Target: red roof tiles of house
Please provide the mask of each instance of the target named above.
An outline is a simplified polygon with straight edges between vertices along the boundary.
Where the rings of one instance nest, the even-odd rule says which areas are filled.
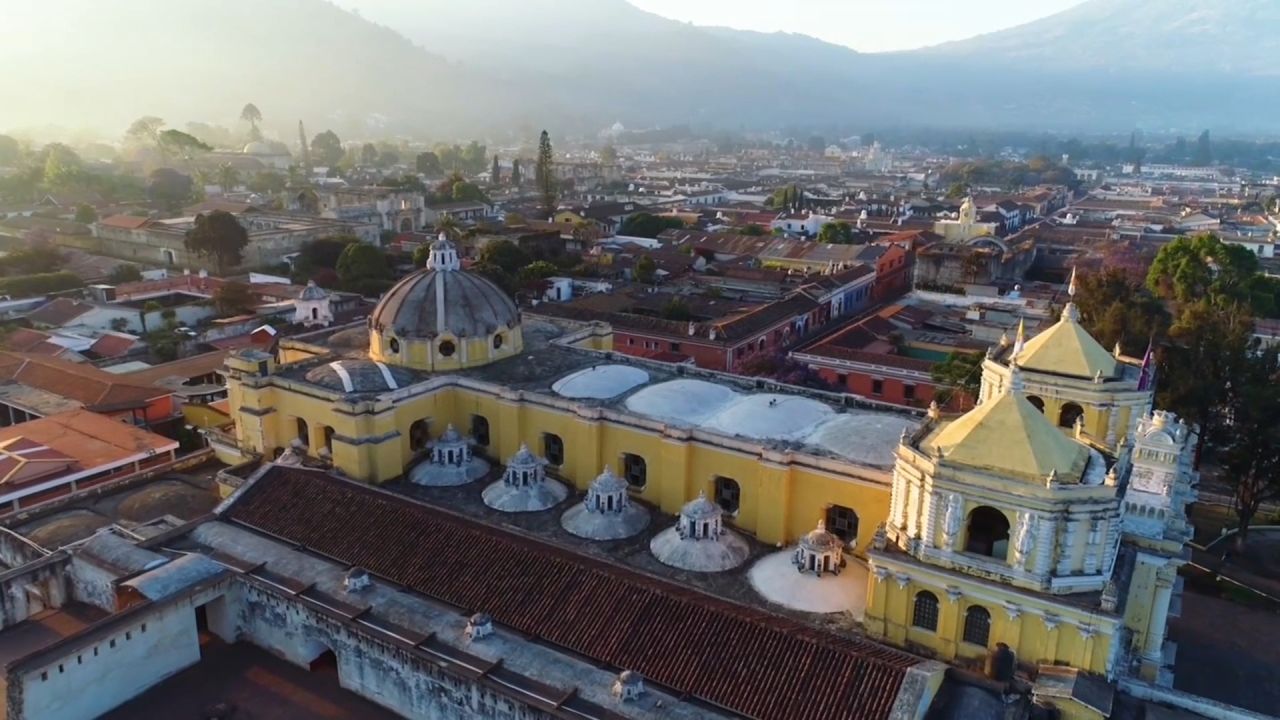
[[[646,679],[746,716],[768,720],[821,717],[831,720],[877,720],[890,717],[907,672],[918,659],[854,636],[826,632],[784,617],[734,603],[538,540],[448,513],[399,496],[313,471],[276,466],[244,488],[224,512],[223,518],[375,574],[468,611],[489,613],[498,623],[606,665],[636,671]]]
[[[0,485],[22,484],[48,478],[52,475],[72,470],[87,470],[106,465],[113,465],[176,449],[177,442],[125,423],[85,410],[77,410],[0,428]]]
[[[73,400],[91,409],[97,408],[106,409],[144,406],[151,400],[170,394],[165,390],[122,382],[118,376],[88,365],[52,358],[37,357],[27,354],[0,352],[0,381],[10,380]]]
[[[93,309],[93,305],[68,298],[57,298],[41,306],[27,315],[27,319],[34,323],[54,327],[63,327],[82,315]]]
[[[139,337],[120,333],[106,333],[90,346],[89,351],[101,358],[113,358],[123,356],[138,343]]]
[[[98,224],[104,226],[114,228],[130,230],[140,229],[150,224],[151,220],[149,217],[126,215],[113,215],[99,221]]]

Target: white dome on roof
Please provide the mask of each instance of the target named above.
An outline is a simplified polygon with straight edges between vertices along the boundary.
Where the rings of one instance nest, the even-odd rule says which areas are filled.
[[[275,154],[269,144],[264,141],[253,141],[245,145],[242,152],[246,155],[271,155]]]
[[[563,397],[578,399],[607,399],[616,397],[650,380],[649,373],[639,368],[617,364],[609,364],[596,366],[575,372],[553,383],[552,390]]]
[[[709,419],[706,423],[709,429],[732,435],[740,435],[760,439],[798,440],[810,433],[819,423],[835,414],[834,410],[824,403],[807,398],[787,395],[761,394],[744,397],[729,405]]]
[[[680,379],[657,384],[643,389],[626,399],[625,405],[631,411],[657,419],[683,426],[699,425],[741,395],[727,387],[701,380],[689,379]]]

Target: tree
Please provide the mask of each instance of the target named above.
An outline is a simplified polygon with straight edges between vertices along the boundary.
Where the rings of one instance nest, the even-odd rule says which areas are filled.
[[[17,140],[7,135],[0,134],[0,167],[7,167],[16,165],[21,156],[21,147]]]
[[[620,235],[636,237],[657,238],[660,233],[668,229],[682,229],[686,226],[680,218],[672,216],[660,216],[647,213],[637,213],[626,218],[622,223],[618,231]]]
[[[303,122],[299,120],[298,127],[301,168],[304,176],[309,176],[312,169],[312,164],[309,144],[308,143]],[[294,171],[292,165],[289,170]]]
[[[219,166],[217,174],[218,183],[224,194],[231,193],[239,182],[239,173],[235,167],[228,162]]]
[[[414,251],[412,255],[412,262],[415,268],[424,268],[430,256],[431,246],[427,242],[418,246]]]
[[[392,149],[388,149],[380,152],[377,158],[376,164],[379,168],[388,169],[400,163],[400,156],[398,152]]]
[[[557,201],[556,180],[553,167],[553,151],[548,132],[543,130],[540,137],[537,162],[535,170],[535,179],[541,198],[544,216],[549,217],[553,215],[557,207]]]
[[[192,168],[192,159],[200,153],[212,151],[212,147],[190,134],[174,129],[169,129],[159,132],[157,141],[162,151],[166,156],[171,155],[183,159],[190,171]]]
[[[240,115],[241,120],[250,124],[250,139],[256,141],[261,139],[261,133],[258,126],[262,119],[261,111],[252,103],[247,103],[243,108]]]
[[[1262,349],[1255,340],[1244,362],[1236,384],[1232,386],[1227,438],[1222,455],[1224,477],[1232,487],[1233,503],[1238,520],[1237,547],[1242,548],[1246,542],[1252,521],[1263,504],[1280,498],[1280,359],[1276,348]]]
[[[608,164],[612,164],[618,162],[619,157],[616,148],[611,145],[606,145],[601,149],[600,156],[601,162]]]
[[[559,273],[559,269],[553,264],[549,262],[540,260],[531,263],[519,269],[517,276],[517,280],[521,286],[527,287],[535,283],[556,275]]]
[[[143,116],[134,121],[126,131],[126,136],[136,142],[149,142],[156,146],[163,154],[164,150],[159,136],[160,130],[165,124],[163,119],[153,116]]]
[[[222,284],[215,293],[213,297],[214,307],[220,317],[229,317],[251,313],[256,308],[256,298],[248,285],[240,282],[231,281]]]
[[[1162,352],[1159,365],[1160,379],[1156,406],[1173,411],[1200,428],[1197,451],[1197,464],[1207,445],[1216,445],[1220,439],[1231,389],[1239,385],[1242,369],[1248,355],[1254,320],[1240,303],[1220,304],[1206,297],[1183,306],[1169,332],[1169,342]]]
[[[1195,152],[1192,159],[1192,164],[1198,166],[1208,166],[1212,164],[1213,160],[1212,144],[1210,137],[1210,132],[1207,128],[1200,135],[1197,140]]]
[[[688,321],[693,319],[693,314],[687,302],[683,299],[677,296],[672,298],[664,305],[660,311],[661,317],[668,320],[681,321]]]
[[[493,155],[490,179],[492,185],[496,185],[500,184],[501,178],[501,174],[499,158],[497,154]]]
[[[194,185],[191,177],[171,168],[158,168],[150,173],[146,189],[147,198],[153,204],[167,211],[175,211],[181,208],[193,198]]]
[[[510,177],[510,185],[517,188],[521,185],[522,179],[519,158],[512,160],[512,169]]]
[[[931,371],[931,378],[939,386],[935,394],[935,400],[941,405],[951,405],[953,401],[963,405],[965,397],[971,399],[977,396],[981,381],[981,369],[984,358],[982,354],[957,351],[952,351],[945,360],[934,365]]]
[[[532,260],[529,254],[512,241],[504,239],[490,241],[480,251],[477,258],[479,263],[498,268],[514,277],[521,268],[529,264]]]
[[[753,223],[741,228],[740,232],[742,235],[753,236],[763,236],[767,234],[766,229],[757,224]]]
[[[366,143],[361,147],[360,156],[360,163],[363,165],[372,165],[376,164],[378,157],[378,148],[372,143]]]
[[[336,268],[341,286],[345,290],[371,296],[381,294],[391,285],[391,273],[385,253],[379,248],[362,242],[347,244],[338,260]]]
[[[98,218],[96,210],[90,205],[81,203],[77,206],[75,211],[74,220],[79,223],[88,224],[95,222]]]
[[[69,147],[60,143],[51,143],[42,150],[45,156],[43,176],[44,185],[55,190],[65,189],[76,185],[84,179],[85,175],[81,159],[77,153]]]
[[[117,285],[132,282],[137,282],[142,280],[142,275],[138,266],[131,264],[122,264],[115,267],[108,276],[108,282],[114,285]]]
[[[1086,330],[1105,347],[1111,348],[1118,342],[1125,353],[1139,358],[1149,344],[1160,345],[1167,334],[1171,319],[1163,303],[1140,282],[1122,268],[1108,267],[1104,272],[1079,275],[1074,301],[1079,309],[1082,323]]]
[[[288,180],[285,176],[275,171],[268,170],[257,172],[245,185],[251,192],[269,195],[277,195],[283,192],[287,186]]]
[[[333,131],[327,130],[315,136],[310,144],[310,151],[314,161],[320,165],[331,168],[339,164],[344,157],[345,151],[339,138]]]
[[[1255,254],[1243,246],[1224,243],[1212,234],[1203,234],[1191,238],[1180,237],[1161,248],[1147,273],[1147,287],[1162,298],[1184,303],[1208,297],[1215,302],[1247,302],[1252,307],[1254,290],[1258,288],[1259,263]]]
[[[415,159],[415,168],[418,173],[430,177],[438,176],[443,174],[443,170],[438,156],[433,152],[428,151],[418,153]]]
[[[648,255],[642,255],[636,262],[634,268],[634,279],[638,282],[649,284],[656,282],[657,274],[657,266],[655,261]]]
[[[332,272],[343,252],[349,244],[360,242],[358,238],[348,235],[326,238],[319,238],[302,244],[294,261],[293,278],[295,282],[304,283],[310,280],[316,280],[319,285],[318,274],[325,270]]]
[[[855,241],[854,228],[848,223],[844,221],[837,221],[824,224],[818,234],[817,239],[818,242],[831,244],[853,244]]]
[[[243,250],[249,243],[247,231],[232,214],[221,210],[215,210],[208,213],[198,214],[194,220],[194,227],[187,231],[184,243],[188,251],[193,252],[202,257],[213,258],[219,276],[225,274],[227,270],[241,264],[243,257]]]
[[[514,297],[518,288],[514,275],[495,265],[481,261],[471,267],[470,271],[491,281],[510,296]]]

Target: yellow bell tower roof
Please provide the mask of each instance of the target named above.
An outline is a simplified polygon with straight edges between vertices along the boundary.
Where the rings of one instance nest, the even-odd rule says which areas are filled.
[[[942,426],[921,442],[921,450],[936,456],[940,452],[944,461],[1035,480],[1042,483],[1052,474],[1061,482],[1078,482],[1083,475],[1090,453],[1085,446],[1071,439],[1055,426],[1022,395],[1020,370],[1015,366],[1012,370],[1010,383],[1000,395],[992,398],[960,417]]]
[[[1090,379],[1100,376],[1107,379],[1116,375],[1117,362],[1113,354],[1101,346],[1079,323],[1079,312],[1073,301],[1075,292],[1075,273],[1073,269],[1068,291],[1072,300],[1068,302],[1059,321],[1054,325],[1025,343],[1017,342],[1011,359],[1024,369]]]

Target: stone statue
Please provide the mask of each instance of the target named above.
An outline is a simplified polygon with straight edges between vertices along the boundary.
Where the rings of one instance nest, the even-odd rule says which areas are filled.
[[[943,519],[943,531],[946,549],[953,550],[963,523],[963,497],[957,493],[951,493],[948,498]]]
[[[1015,564],[1019,566],[1023,565],[1029,555],[1035,531],[1036,519],[1034,513],[1024,512],[1019,515],[1016,531],[1014,548],[1015,552]]]

